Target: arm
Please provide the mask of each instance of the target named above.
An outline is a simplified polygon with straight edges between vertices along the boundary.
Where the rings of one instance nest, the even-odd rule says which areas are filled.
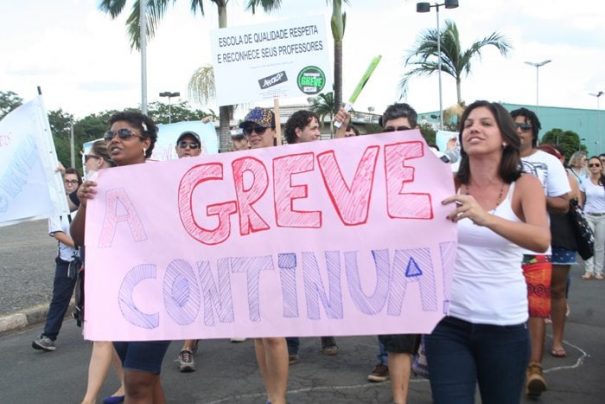
[[[546,205],[549,212],[561,214],[565,214],[569,210],[569,206],[570,194],[559,195],[561,196],[551,197],[546,197]]]
[[[70,234],[77,246],[83,246],[85,239],[85,232],[86,210],[87,201],[94,198],[96,194],[96,187],[97,183],[93,181],[84,181],[77,191],[77,195],[80,201],[80,205],[76,216],[72,222],[70,228]]]
[[[57,240],[63,244],[73,248],[75,248],[75,245],[73,240],[70,236],[65,233],[61,231],[59,231],[51,234]]]
[[[503,237],[523,248],[539,252],[543,252],[547,250],[550,244],[550,232],[546,208],[546,200],[540,183],[538,179],[529,175],[523,175],[516,183],[515,193],[513,197],[513,209],[518,216],[524,219],[524,222],[513,222],[486,212],[471,195],[455,195],[444,200],[443,204],[456,203],[458,208],[447,217],[455,222],[461,219],[467,217],[477,225],[486,227]]]
[[[341,126],[336,130],[335,134],[335,138],[341,138],[345,137],[345,135],[346,129],[351,119],[351,115],[341,106],[339,110],[335,116],[335,121],[341,122]]]

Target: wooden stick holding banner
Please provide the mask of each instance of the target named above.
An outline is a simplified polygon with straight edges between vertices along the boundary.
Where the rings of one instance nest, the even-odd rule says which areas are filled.
[[[348,112],[352,110],[353,105],[357,99],[364,87],[376,68],[381,59],[381,54],[372,59],[365,73],[361,78],[351,96],[348,101],[344,105],[344,109]],[[340,121],[335,121],[333,125],[337,128],[340,128],[342,124]]]
[[[279,97],[274,97],[274,109],[273,109],[275,120],[275,139],[276,145],[282,145],[281,125],[280,110]]]

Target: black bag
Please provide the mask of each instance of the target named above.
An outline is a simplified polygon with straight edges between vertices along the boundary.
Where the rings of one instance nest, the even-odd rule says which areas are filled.
[[[571,200],[568,215],[570,219],[574,233],[577,245],[577,252],[585,261],[594,255],[594,234],[588,223],[583,211],[579,206],[577,200]]]
[[[76,321],[78,327],[82,326],[84,319],[84,271],[82,267],[78,272],[75,287],[75,308],[73,314],[73,316]]]

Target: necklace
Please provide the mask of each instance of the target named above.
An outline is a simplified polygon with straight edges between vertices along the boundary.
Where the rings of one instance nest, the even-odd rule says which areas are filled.
[[[493,213],[500,204],[502,202],[504,195],[505,184],[506,183],[502,182],[496,202],[494,208],[490,210],[490,213]],[[464,184],[464,189],[463,193],[466,195],[471,195],[469,186],[468,184]]]

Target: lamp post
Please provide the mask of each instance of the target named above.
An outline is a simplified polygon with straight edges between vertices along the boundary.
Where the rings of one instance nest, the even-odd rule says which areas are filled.
[[[439,97],[439,113],[440,121],[439,129],[443,129],[443,118],[442,95],[442,87],[441,72],[442,68],[441,45],[440,29],[439,10],[440,6],[445,6],[446,9],[453,9],[459,6],[458,0],[445,0],[444,3],[435,3],[431,4],[428,2],[418,2],[416,6],[416,11],[419,13],[428,13],[433,6],[436,10],[437,32],[437,46],[438,68]]]
[[[169,123],[171,123],[171,98],[180,96],[180,92],[175,92],[165,91],[167,92],[163,92],[159,93],[159,96],[162,97],[166,97],[168,98],[168,102],[169,112],[168,110],[169,116]]]
[[[551,62],[550,58],[541,62],[533,62],[525,61],[525,63],[536,68],[536,106],[539,106],[539,68]]]
[[[597,103],[597,110],[601,109],[600,108],[599,101],[600,97],[605,93],[603,91],[599,91],[596,93],[589,93],[589,95],[596,97]]]

